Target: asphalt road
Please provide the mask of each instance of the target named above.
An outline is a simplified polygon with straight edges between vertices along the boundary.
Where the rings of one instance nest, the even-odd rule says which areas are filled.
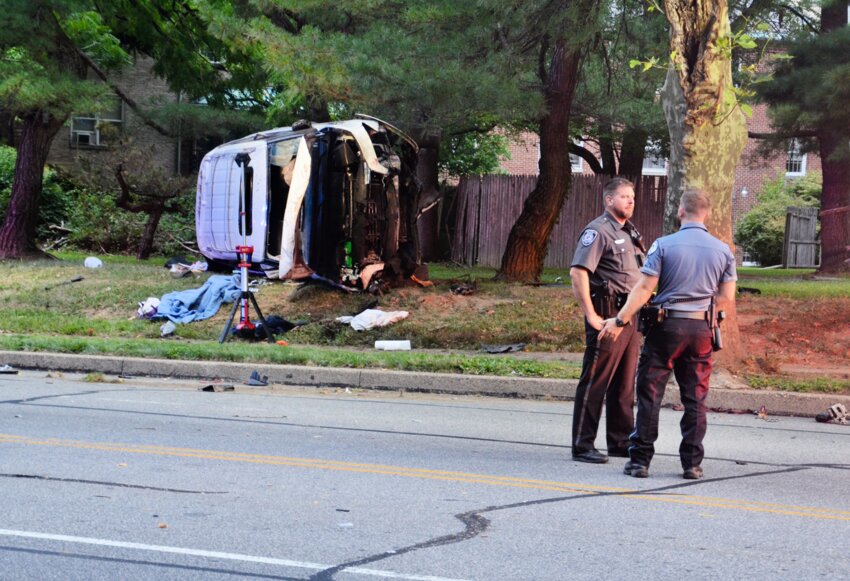
[[[243,579],[515,579],[848,578],[850,426],[816,424],[812,419],[710,414],[704,481],[683,481],[677,455],[679,412],[663,410],[659,453],[646,480],[622,475],[623,458],[601,466],[572,463],[567,446],[572,403],[294,388],[273,391],[237,386],[236,392],[202,393],[197,383],[157,381],[88,384],[70,376],[48,378],[42,371],[0,377],[0,579],[28,580]]]

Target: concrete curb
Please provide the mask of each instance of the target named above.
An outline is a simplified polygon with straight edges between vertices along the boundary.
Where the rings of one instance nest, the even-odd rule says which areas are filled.
[[[23,369],[48,370],[84,373],[100,373],[119,376],[169,377],[202,381],[220,380],[240,385],[255,371],[268,376],[270,384],[316,387],[343,387],[382,390],[402,390],[418,392],[571,400],[575,397],[577,380],[569,380],[411,372],[376,369],[356,369],[207,361],[170,360],[36,352],[0,351],[0,363]],[[812,417],[839,402],[850,408],[850,395],[816,394],[744,389],[727,389],[714,387],[710,391],[707,405],[713,410],[756,410],[764,405],[770,415],[788,415]],[[664,398],[665,405],[676,405],[680,403],[675,383],[671,381]]]

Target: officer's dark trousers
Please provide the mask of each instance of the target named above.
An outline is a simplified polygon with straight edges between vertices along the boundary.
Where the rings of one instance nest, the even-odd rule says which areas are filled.
[[[586,345],[581,376],[577,387],[573,419],[572,433],[573,455],[593,450],[604,401],[607,409],[607,446],[609,451],[625,451],[628,446],[628,438],[634,424],[634,381],[642,336],[635,329],[635,321],[624,328],[616,341],[597,342],[598,332],[585,321]]]
[[[654,454],[654,443],[658,436],[659,413],[667,382],[672,370],[679,385],[684,414],[680,423],[682,438],[679,451],[683,469],[700,466],[704,456],[703,440],[707,426],[705,401],[708,393],[712,362],[711,332],[705,321],[686,319],[667,319],[662,325],[654,327],[647,333],[639,363],[636,387],[638,404],[635,429],[630,437],[629,455],[633,463],[649,466]]]

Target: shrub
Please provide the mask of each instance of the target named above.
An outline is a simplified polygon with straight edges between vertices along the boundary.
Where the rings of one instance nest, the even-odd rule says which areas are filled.
[[[745,215],[738,223],[735,234],[735,243],[746,249],[755,261],[765,266],[781,264],[787,207],[791,206],[804,207],[819,207],[820,203],[821,187],[820,176],[812,175],[787,181],[782,174],[773,180],[765,183],[758,197],[757,205]]]

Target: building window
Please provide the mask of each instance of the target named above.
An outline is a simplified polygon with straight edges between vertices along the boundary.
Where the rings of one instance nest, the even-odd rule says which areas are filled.
[[[84,113],[71,118],[70,137],[71,146],[80,148],[91,147],[106,147],[111,137],[120,132],[124,121],[123,101],[116,96],[110,101],[107,110],[96,113]]]
[[[655,176],[663,176],[667,174],[667,159],[657,157],[648,150],[643,160],[642,175]]]
[[[642,175],[649,176],[663,176],[667,175],[667,168],[668,162],[666,158],[662,156],[662,149],[660,143],[654,140],[650,140],[646,143],[642,168]]]
[[[789,144],[789,146],[786,161],[786,176],[804,176],[806,173],[806,154],[801,152],[800,144],[798,140],[792,139]]]
[[[571,153],[569,156],[570,157],[571,169],[573,173],[583,173],[583,164],[584,160],[579,156]],[[575,144],[582,147],[584,146],[584,141],[574,141]]]

